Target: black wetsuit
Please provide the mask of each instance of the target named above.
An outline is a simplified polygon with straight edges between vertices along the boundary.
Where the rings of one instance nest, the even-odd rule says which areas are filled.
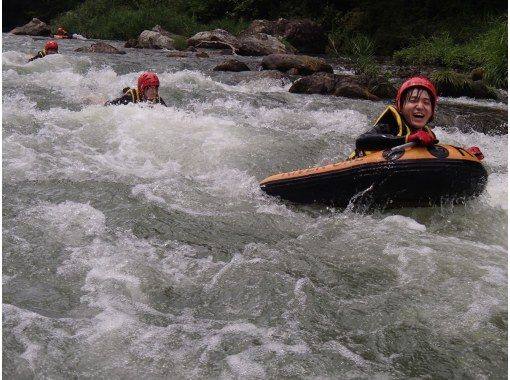
[[[166,107],[167,106],[163,99],[158,96],[152,101],[144,100],[140,98],[138,89],[134,88],[127,90],[122,96],[113,100],[105,102],[105,106],[110,105],[125,105],[131,103],[145,102],[150,103],[154,103],[161,104]]]
[[[371,129],[359,136],[356,140],[356,150],[348,157],[351,159],[365,156],[373,152],[388,149],[400,145],[405,144],[408,135],[415,131],[405,124],[403,119],[396,109],[392,106],[388,106],[379,117],[374,125]],[[424,130],[432,135],[436,140],[436,137],[429,127],[425,125]]]
[[[47,55],[45,51],[43,50],[40,51],[33,57],[28,60],[28,62],[30,62],[36,59],[42,58],[46,56]]]

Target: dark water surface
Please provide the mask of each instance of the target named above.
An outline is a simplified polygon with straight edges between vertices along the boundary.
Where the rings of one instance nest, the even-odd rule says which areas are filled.
[[[453,120],[434,129],[442,142],[463,146],[480,145],[490,180],[483,195],[463,206],[397,210],[364,214],[321,207],[287,205],[260,192],[258,182],[270,174],[344,160],[355,141],[386,103],[288,93],[290,80],[253,73],[215,73],[211,69],[225,58],[194,59],[168,58],[165,51],[127,49],[127,55],[89,55],[73,52],[77,47],[90,45],[90,41],[61,41],[61,54],[25,63],[46,40],[3,34],[3,375],[10,379],[50,378],[55,379],[199,379],[326,378],[381,379],[433,378],[499,379],[507,377],[507,136],[457,126],[451,114],[455,107],[482,107],[486,115],[507,113],[506,103],[445,98],[439,120]],[[158,72],[161,82],[160,93],[170,107],[100,106],[102,101],[119,96],[122,87],[134,85],[139,74],[149,68]],[[243,58],[254,69],[261,58]]]

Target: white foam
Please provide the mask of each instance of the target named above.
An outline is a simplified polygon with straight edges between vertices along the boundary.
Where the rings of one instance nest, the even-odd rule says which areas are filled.
[[[311,352],[310,348],[304,343],[292,345],[284,344],[276,342],[272,342],[264,345],[263,348],[268,351],[276,353],[277,355],[288,354],[288,353],[305,355]]]
[[[21,218],[25,219],[25,223],[29,223],[36,227],[43,232],[47,239],[54,239],[69,246],[81,245],[84,239],[94,237],[102,234],[105,230],[105,217],[103,213],[88,204],[83,204],[70,201],[66,201],[59,204],[43,203],[27,210],[23,212]]]
[[[487,184],[486,191],[488,195],[488,201],[491,206],[494,207],[500,208],[504,210],[508,210],[508,174],[500,174],[494,173],[489,175]]]
[[[384,218],[380,223],[386,226],[384,228],[390,228],[400,230],[403,228],[413,231],[417,231],[424,232],[426,231],[426,226],[419,223],[412,218],[400,215],[392,215]]]
[[[507,110],[509,106],[505,103],[494,100],[488,99],[478,99],[466,97],[459,97],[455,98],[449,97],[440,97],[440,102],[443,103],[457,104],[466,105],[470,105],[479,106],[496,109],[500,109]]]
[[[262,379],[266,378],[266,372],[264,366],[250,359],[248,355],[242,354],[230,355],[225,359],[231,371],[236,377],[254,379]]]
[[[469,133],[462,132],[457,129],[449,130],[442,128],[436,128],[434,131],[441,143],[449,144],[467,148],[473,146],[479,146],[485,157],[482,162],[486,166],[500,170],[507,170],[508,162],[508,140],[507,136],[493,135],[493,136],[474,131]]]

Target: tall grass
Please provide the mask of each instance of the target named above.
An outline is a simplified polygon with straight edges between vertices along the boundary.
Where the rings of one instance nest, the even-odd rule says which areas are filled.
[[[469,41],[459,45],[450,34],[444,33],[428,39],[422,38],[414,45],[394,53],[393,57],[396,63],[419,65],[429,65],[455,69],[469,70],[479,66],[483,68],[485,73],[484,81],[488,84],[498,87],[506,87],[508,82],[508,49],[507,26],[507,17],[503,16],[491,21],[487,30],[475,36]]]
[[[193,15],[186,12],[183,5],[178,2],[170,2],[170,0],[142,0],[137,2],[131,1],[109,0],[87,0],[74,10],[70,11],[51,21],[52,27],[62,26],[70,32],[78,33],[90,38],[114,39],[125,40],[138,37],[143,30],[152,29],[155,25],[159,25],[169,32],[188,37],[200,31],[218,28],[224,29],[234,34],[238,33],[248,26],[248,22],[242,19],[236,20],[229,19],[215,20],[204,25],[199,23]]]
[[[466,69],[480,64],[478,57],[474,53],[471,49],[467,49],[466,45],[457,45],[449,33],[443,33],[429,38],[421,37],[415,45],[401,50],[394,53],[393,57],[396,63],[403,63],[415,65],[429,65],[453,68],[462,69]]]
[[[475,39],[473,43],[472,49],[474,53],[482,63],[485,73],[485,79],[488,83],[498,87],[507,87],[508,83],[508,16],[501,17],[492,22],[489,30]]]
[[[183,35],[190,35],[200,29],[200,28],[193,18],[163,6],[149,9],[131,9],[124,6],[120,6],[107,9],[100,11],[89,6],[90,2],[86,2],[75,10],[71,11],[56,19],[51,23],[56,26],[59,25],[64,26],[68,31],[78,33],[90,38],[115,39],[126,40],[130,38],[136,38],[144,29],[150,29],[158,24],[167,30],[173,33]]]

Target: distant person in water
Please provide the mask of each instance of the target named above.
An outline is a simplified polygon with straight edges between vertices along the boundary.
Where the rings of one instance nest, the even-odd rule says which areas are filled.
[[[39,51],[35,56],[29,59],[29,63],[30,62],[36,59],[45,57],[46,55],[57,54],[58,54],[58,45],[56,41],[47,41],[45,45],[43,49],[44,50]]]
[[[159,96],[159,84],[160,84],[158,76],[152,72],[143,72],[138,79],[137,88],[127,88],[123,89],[124,94],[119,98],[106,102],[105,105],[119,105],[123,104],[145,102],[153,104],[161,104],[167,106],[163,99]]]
[[[66,30],[61,27],[59,27],[53,36],[55,38],[68,39],[72,38],[72,34],[71,36]]]
[[[356,149],[348,158],[352,159],[362,157],[375,152],[388,149],[411,142],[419,146],[431,146],[438,143],[437,138],[428,125],[434,116],[438,97],[436,88],[430,80],[424,77],[417,76],[404,81],[397,92],[396,101],[396,106],[389,105],[378,118],[372,128],[358,137],[356,141]],[[483,159],[483,154],[477,146],[465,149],[472,155],[476,156],[479,160]]]

